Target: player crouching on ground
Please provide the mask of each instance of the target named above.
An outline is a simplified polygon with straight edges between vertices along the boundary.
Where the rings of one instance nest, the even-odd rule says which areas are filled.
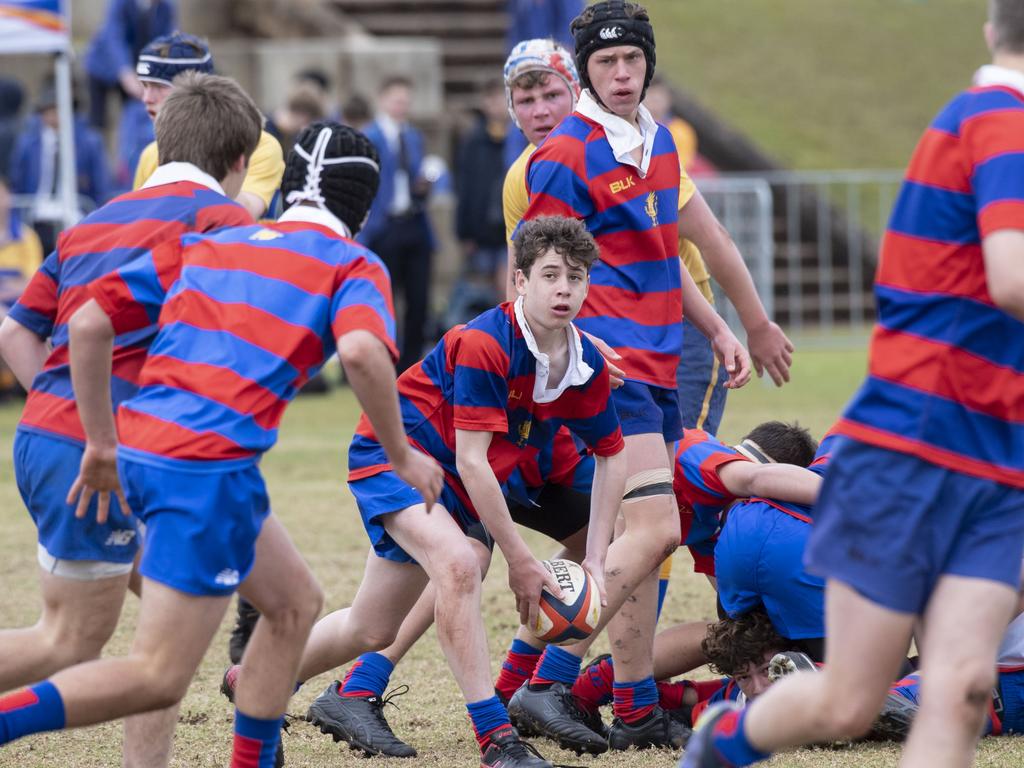
[[[524,747],[493,690],[481,604],[481,568],[466,529],[482,521],[509,563],[509,583],[524,623],[535,620],[542,586],[560,595],[559,586],[528,549],[514,526],[500,487],[523,457],[546,445],[563,423],[597,454],[585,567],[603,590],[606,554],[625,485],[623,439],[610,394],[608,367],[594,346],[571,325],[587,293],[590,267],[599,254],[592,238],[579,221],[546,216],[523,227],[517,236],[517,301],[501,305],[448,332],[427,357],[399,378],[401,407],[410,443],[437,459],[445,469],[445,483],[436,509],[425,505],[421,496],[394,474],[368,421],[361,419],[349,453],[350,484],[372,544],[363,580],[351,607],[326,616],[315,626],[298,674],[301,681],[390,644],[429,579],[436,586],[436,623],[439,642],[464,696],[485,765],[549,767],[549,763]]]
[[[119,473],[132,509],[147,526],[140,572],[145,579],[135,643],[129,656],[79,664],[42,683],[0,699],[0,744],[31,733],[93,724],[172,705],[184,695],[236,589],[240,588],[263,613],[243,660],[242,682],[237,689],[233,766],[272,767],[285,706],[294,689],[296,668],[310,629],[323,604],[321,590],[271,510],[257,461],[274,444],[285,405],[336,350],[396,472],[431,501],[440,489],[441,468],[405,441],[394,383],[394,325],[387,272],[378,258],[349,239],[364,218],[376,191],[379,174],[376,151],[363,135],[337,124],[317,123],[302,132],[289,158],[283,191],[290,207],[274,225],[228,228],[208,237],[188,236],[158,247],[89,287],[93,298],[71,321],[72,373],[87,441],[81,475],[86,493],[120,494]],[[140,391],[121,406],[115,431],[109,389],[110,344],[115,334],[151,324],[158,314],[160,328],[140,375]],[[117,463],[102,458],[117,441]]]

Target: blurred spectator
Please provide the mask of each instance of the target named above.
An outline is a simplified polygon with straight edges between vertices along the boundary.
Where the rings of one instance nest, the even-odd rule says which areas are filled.
[[[33,229],[22,221],[19,211],[12,208],[12,198],[6,180],[0,175],[0,321],[4,318],[20,296],[29,280],[42,263],[43,251],[39,238]],[[4,399],[16,389],[17,383],[12,372],[0,361],[0,399]]]
[[[669,130],[674,140],[683,168],[689,171],[697,154],[697,137],[696,133],[690,124],[681,118],[674,115],[672,111],[672,93],[666,82],[656,74],[652,79],[645,98],[644,104],[657,122],[666,126]]]
[[[474,126],[458,148],[456,171],[456,191],[458,200],[456,212],[456,231],[468,271],[473,275],[485,278],[494,289],[495,303],[504,290],[507,255],[502,200],[502,188],[505,172],[503,151],[509,120],[503,80],[495,79],[486,83],[481,93],[480,112]]]
[[[161,106],[171,91],[175,77],[183,72],[194,71],[208,73],[215,71],[213,57],[206,41],[193,35],[177,31],[169,35],[153,39],[144,48],[137,63],[137,74],[143,85],[143,102],[151,119],[156,120]],[[258,144],[249,161],[247,173],[241,191],[234,197],[256,220],[273,209],[284,170],[284,159],[280,144],[269,132],[263,130]],[[157,143],[153,141],[145,147],[140,155],[133,182],[133,189],[141,188],[159,166],[159,152]]]
[[[373,117],[369,100],[357,93],[351,95],[348,99],[342,106],[342,122],[360,131],[365,131],[367,125],[371,122]]]
[[[404,313],[400,326],[401,352],[397,367],[399,373],[418,361],[422,354],[428,320],[427,316],[433,246],[433,237],[426,211],[426,202],[431,185],[422,172],[424,141],[422,134],[408,122],[412,98],[412,82],[405,77],[393,76],[383,82],[377,101],[377,117],[364,131],[380,152],[380,186],[367,220],[358,238],[380,256],[388,266],[397,300],[400,291],[404,300]]]
[[[297,80],[292,86],[283,105],[277,109],[267,121],[266,130],[277,138],[285,155],[289,152],[298,134],[311,123],[326,117],[326,106],[325,92],[314,83],[308,80]]]
[[[98,129],[106,129],[107,97],[111,90],[119,92],[123,100],[130,98],[141,99],[142,87],[135,73],[137,57],[145,45],[154,38],[168,34],[174,29],[176,18],[176,3],[171,0],[109,0],[106,17],[91,41],[85,55],[84,66],[89,78],[90,123]]]
[[[0,81],[0,177],[6,178],[9,173],[10,160],[14,144],[19,131],[19,120],[20,112],[24,99],[24,90],[19,82],[13,79],[2,77]]]
[[[115,183],[119,191],[131,190],[135,172],[145,148],[155,140],[154,128],[144,103],[134,98],[125,102],[122,108],[118,128],[117,154],[115,170]]]
[[[10,176],[10,189],[17,194],[36,196],[31,211],[31,219],[40,237],[45,252],[53,251],[57,236],[64,224],[60,174],[60,144],[58,138],[58,115],[55,89],[52,82],[44,86],[37,101],[35,111],[17,138],[11,157]],[[106,155],[102,138],[90,125],[86,117],[78,112],[76,99],[72,119],[73,123],[77,188],[79,196],[87,198],[91,207],[102,205],[110,197],[111,187]]]
[[[586,0],[507,0],[507,10],[510,22],[506,39],[506,54],[521,40],[540,38],[552,38],[570,50],[574,50],[574,40],[569,30],[571,21],[581,12],[586,4]]]

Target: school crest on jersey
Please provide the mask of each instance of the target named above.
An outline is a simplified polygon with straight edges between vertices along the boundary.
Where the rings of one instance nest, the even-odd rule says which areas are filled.
[[[646,196],[645,207],[645,212],[650,218],[652,223],[652,227],[658,227],[658,204],[656,192],[652,191]]]
[[[532,419],[527,419],[521,423],[518,428],[518,432],[517,447],[523,448],[527,443],[531,431],[532,423]]]

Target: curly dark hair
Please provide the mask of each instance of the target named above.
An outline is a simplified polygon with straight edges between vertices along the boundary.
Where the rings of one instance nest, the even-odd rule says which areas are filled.
[[[708,665],[714,672],[732,677],[754,664],[760,664],[767,653],[784,650],[790,642],[777,633],[766,613],[755,609],[735,619],[727,618],[708,625],[706,635],[700,646],[708,661]]]
[[[555,216],[544,216],[524,222],[518,229],[513,241],[516,253],[515,260],[515,268],[522,271],[529,278],[531,269],[536,260],[552,249],[565,258],[569,264],[582,266],[588,273],[599,256],[598,246],[582,222],[578,219]]]

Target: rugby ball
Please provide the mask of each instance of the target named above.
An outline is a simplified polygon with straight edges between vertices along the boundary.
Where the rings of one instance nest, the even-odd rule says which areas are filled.
[[[572,644],[588,637],[594,630],[600,618],[601,600],[599,592],[593,580],[581,565],[566,559],[542,560],[542,565],[554,576],[562,591],[562,598],[557,598],[545,587],[541,594],[536,624],[528,628],[539,639],[550,644],[563,645]]]

